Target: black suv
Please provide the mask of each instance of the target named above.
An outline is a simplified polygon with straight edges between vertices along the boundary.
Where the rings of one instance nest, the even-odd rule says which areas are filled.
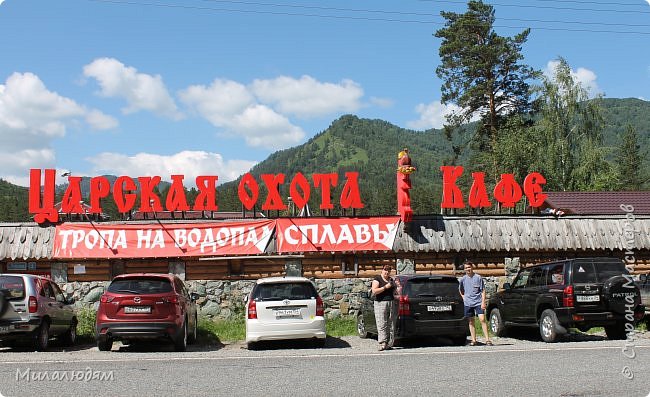
[[[644,308],[641,302],[639,289],[632,280],[622,261],[616,258],[577,258],[540,264],[520,269],[512,284],[505,283],[502,290],[492,296],[487,306],[491,331],[498,336],[504,336],[509,326],[527,326],[538,327],[543,341],[554,342],[571,327],[584,331],[596,326],[603,326],[609,339],[624,339],[626,335],[626,321],[637,323],[643,316]]]
[[[398,316],[396,326],[395,339],[402,339],[417,337],[442,336],[450,337],[455,345],[466,345],[466,336],[469,330],[467,320],[464,316],[464,310],[463,301],[459,292],[459,284],[457,278],[453,276],[437,275],[400,275],[395,277],[397,287],[395,291],[394,298],[398,304]],[[369,292],[363,294],[361,310],[357,318],[357,330],[360,338],[366,338],[371,334],[377,335],[377,330],[374,309],[374,303]]]

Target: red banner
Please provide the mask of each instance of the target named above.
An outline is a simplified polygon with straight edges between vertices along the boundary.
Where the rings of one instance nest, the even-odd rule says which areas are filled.
[[[374,218],[301,218],[277,219],[277,249],[279,253],[325,251],[387,251],[392,249],[399,223],[399,217],[378,217]]]
[[[64,224],[56,226],[56,233],[54,241],[54,258],[61,259],[92,258],[139,258],[162,257],[192,257],[222,255],[251,255],[263,253],[272,235],[275,224],[275,220],[264,220],[260,221],[217,223],[181,224],[126,224],[122,225],[90,224]]]

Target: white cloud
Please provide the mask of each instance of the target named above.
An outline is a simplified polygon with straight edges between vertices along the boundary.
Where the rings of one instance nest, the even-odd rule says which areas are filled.
[[[5,85],[0,84],[0,166],[5,179],[13,183],[24,185],[28,185],[28,168],[52,168],[55,163],[55,154],[52,148],[52,142],[65,136],[68,125],[76,125],[79,119],[85,119],[94,128],[101,129],[112,128],[117,125],[117,121],[97,110],[89,110],[70,99],[48,90],[39,77],[31,73],[14,73],[6,79]]]
[[[389,108],[393,106],[394,105],[394,101],[393,100],[388,98],[370,97],[370,103],[381,108]]]
[[[116,119],[97,110],[92,110],[87,113],[86,117],[86,121],[93,129],[100,130],[113,129],[117,127],[119,123]]]
[[[267,104],[283,114],[287,113],[300,117],[308,117],[321,116],[337,112],[354,112],[361,107],[360,100],[364,93],[360,85],[350,79],[344,79],[339,84],[319,82],[310,76],[305,75],[298,79],[285,76],[281,76],[271,80],[254,80],[251,86],[251,90],[258,98],[261,103]]]
[[[602,93],[596,81],[597,75],[592,71],[582,67],[580,67],[576,70],[571,69],[571,75],[575,81],[579,82],[582,86],[584,88],[587,90],[589,97],[594,97]],[[548,62],[546,67],[543,72],[546,76],[551,78],[555,75],[555,71],[558,65],[559,65],[559,61],[555,60],[552,60]]]
[[[255,99],[245,86],[237,82],[217,79],[209,86],[191,86],[179,93],[181,100],[189,107],[206,119],[216,127],[223,128],[222,134],[242,137],[249,146],[276,149],[282,149],[300,142],[305,136],[304,131],[299,127],[295,126],[284,116],[266,106],[255,102]]]
[[[221,154],[202,151],[183,151],[169,156],[146,153],[139,153],[132,156],[116,153],[105,152],[87,159],[86,160],[94,164],[93,171],[95,175],[105,174],[137,176],[151,176],[158,175],[164,180],[170,181],[170,176],[179,173],[185,176],[184,182],[185,186],[194,186],[196,176],[203,175],[216,175],[220,177],[218,183],[230,182],[251,169],[257,162],[242,160],[224,161]]]
[[[234,118],[231,127],[234,131],[244,135],[247,144],[253,147],[261,147],[275,149],[282,149],[301,141],[305,135],[304,131],[299,127],[292,125],[287,118],[275,112],[271,109],[263,105],[254,105],[246,109]]]
[[[126,99],[128,106],[122,109],[125,114],[146,110],[177,121],[183,117],[166,88],[160,75],[154,76],[138,72],[135,68],[126,66],[114,58],[100,58],[85,66],[83,70],[86,77],[91,77],[96,79],[101,88],[100,95],[107,97],[116,97]]]
[[[444,105],[439,101],[435,101],[428,104],[418,104],[414,110],[421,115],[418,120],[408,121],[406,124],[408,128],[419,130],[424,130],[434,128],[438,129],[443,127],[446,115],[459,111],[461,109],[457,105],[451,104]]]
[[[225,127],[230,125],[233,118],[242,112],[249,106],[253,105],[255,102],[254,98],[244,85],[233,81],[217,79],[209,87],[198,85],[191,86],[179,93],[181,100],[187,105],[192,108],[214,125],[218,127]]]

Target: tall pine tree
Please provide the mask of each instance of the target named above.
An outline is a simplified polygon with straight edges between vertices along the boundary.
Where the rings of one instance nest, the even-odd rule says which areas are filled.
[[[538,77],[538,72],[521,62],[523,58],[521,51],[531,30],[527,29],[512,37],[504,37],[497,34],[493,28],[495,17],[493,7],[481,1],[468,1],[468,9],[465,13],[441,12],[442,17],[446,20],[445,27],[437,31],[435,36],[443,39],[439,51],[441,63],[435,71],[442,82],[442,103],[458,105],[459,110],[447,117],[446,129],[448,136],[459,126],[479,116],[481,123],[470,142],[481,151],[491,153],[496,147],[504,117],[513,113],[523,113],[531,109],[529,80]],[[496,171],[497,157],[492,155],[493,171]]]

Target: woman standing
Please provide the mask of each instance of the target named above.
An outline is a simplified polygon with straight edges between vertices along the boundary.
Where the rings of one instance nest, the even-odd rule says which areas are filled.
[[[374,309],[378,333],[379,351],[388,350],[392,349],[394,342],[395,325],[397,314],[397,307],[394,301],[395,281],[389,276],[393,268],[389,265],[384,265],[381,274],[374,278],[371,285],[372,294],[375,296]]]

